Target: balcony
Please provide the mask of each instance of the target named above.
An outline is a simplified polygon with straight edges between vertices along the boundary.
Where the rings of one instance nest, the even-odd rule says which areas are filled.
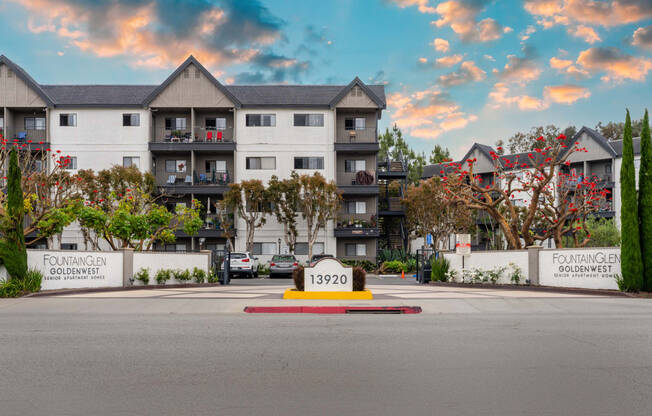
[[[190,236],[181,230],[177,230],[174,235],[181,238],[188,237],[211,238],[226,238],[225,231],[220,222],[218,215],[214,214],[207,214],[204,219],[204,225],[198,230],[196,234]],[[230,233],[231,237],[236,235],[236,229],[231,228]]]
[[[171,194],[194,194],[203,195],[220,194],[226,192],[230,183],[232,183],[232,178],[228,171],[214,171],[209,174],[199,174],[195,171],[193,175],[179,176],[176,174],[170,174],[164,184],[159,182],[159,186],[164,193]]]
[[[379,149],[377,138],[376,127],[370,127],[368,128],[362,128],[347,130],[343,128],[338,128],[335,143],[335,150],[344,153],[348,152],[355,153],[363,153],[367,152],[372,153],[377,153]]]
[[[150,151],[163,152],[195,151],[218,152],[233,152],[236,146],[234,140],[233,128],[216,129],[194,128],[194,134],[187,130],[176,130],[172,131],[168,130],[159,131],[149,145]]]
[[[334,228],[334,236],[338,238],[378,238],[380,235],[380,230],[376,227],[344,227],[340,228]]]
[[[341,171],[337,173],[337,180],[338,188],[343,195],[379,195],[379,189],[375,174],[375,171],[346,172]]]
[[[406,178],[408,174],[408,170],[407,165],[404,161],[398,160],[385,160],[383,161],[378,161],[377,165],[378,167],[378,177],[384,179],[389,179]]]
[[[401,198],[397,196],[389,196],[391,197],[384,198],[379,201],[379,216],[404,216],[405,214],[402,203],[401,202]]]

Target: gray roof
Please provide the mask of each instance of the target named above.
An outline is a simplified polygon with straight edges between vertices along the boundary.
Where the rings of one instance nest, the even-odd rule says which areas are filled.
[[[87,106],[142,106],[145,99],[156,87],[152,85],[42,85],[42,87],[52,98],[56,105],[65,106],[72,106],[76,105]]]
[[[622,156],[623,152],[623,141],[624,140],[620,139],[619,140],[615,140],[609,142],[612,148],[614,149],[618,156]],[[635,137],[637,138],[633,138],[633,147],[634,153],[635,155],[639,155],[641,151],[641,141],[640,137]]]
[[[21,67],[12,61],[4,55],[0,55],[0,64],[4,64],[10,68],[15,74],[42,98],[44,102],[51,106],[55,104],[52,99],[32,77]]]
[[[236,96],[243,106],[263,106],[328,107],[333,99],[347,86],[341,85],[225,85],[226,89]],[[369,89],[381,100],[385,103],[385,94],[383,85],[368,85]]]

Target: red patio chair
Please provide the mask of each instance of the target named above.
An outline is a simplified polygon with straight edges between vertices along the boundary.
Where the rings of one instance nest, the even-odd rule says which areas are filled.
[[[212,131],[207,131],[206,134],[206,140],[208,141],[212,141],[213,135]]]
[[[222,141],[223,135],[221,131],[219,131],[215,134],[217,134],[217,141]]]

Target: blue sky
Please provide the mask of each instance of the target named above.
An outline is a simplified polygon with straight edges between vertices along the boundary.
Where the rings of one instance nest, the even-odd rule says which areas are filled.
[[[389,104],[382,121],[383,128],[397,122],[414,148],[428,153],[435,143],[448,147],[455,156],[460,156],[473,141],[490,144],[533,126],[543,124],[593,126],[599,121],[621,121],[627,106],[638,119],[652,98],[652,0],[339,0],[324,1],[254,0],[0,0],[0,52],[24,67],[40,83],[152,84],[161,82],[188,54],[194,54],[224,83],[347,83],[357,75],[366,82],[385,83]]]

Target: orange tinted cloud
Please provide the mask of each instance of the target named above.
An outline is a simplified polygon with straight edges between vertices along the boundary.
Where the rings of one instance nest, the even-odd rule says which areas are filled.
[[[430,0],[391,0],[395,3],[401,8],[411,7],[416,5],[421,13],[435,13],[435,8],[430,5]]]
[[[446,39],[437,38],[433,40],[433,45],[437,51],[441,52],[446,53],[449,51],[450,47],[449,43]]]
[[[436,59],[436,62],[438,66],[448,68],[453,66],[462,61],[463,58],[462,55],[450,55],[452,56],[448,56]]]
[[[505,28],[493,19],[486,18],[477,22],[477,17],[484,7],[483,2],[463,0],[450,0],[438,4],[436,7],[436,12],[441,18],[431,23],[438,27],[449,26],[463,41],[476,42],[486,42],[499,39],[505,31]],[[511,28],[507,28],[508,33]]]
[[[546,86],[544,89],[544,96],[556,103],[571,104],[580,99],[585,99],[591,97],[591,92],[586,88],[575,85],[560,85],[556,86]]]
[[[576,62],[587,70],[593,72],[605,72],[606,74],[601,78],[605,81],[614,81],[619,82],[625,80],[644,81],[648,73],[652,68],[652,60],[641,57],[635,57],[624,53],[618,49],[610,47],[611,48],[591,48],[580,53]]]
[[[609,27],[627,24],[651,18],[652,14],[652,2],[648,0],[526,0],[523,7],[533,15],[539,18],[538,22],[545,27],[557,25],[569,25],[574,22]]]
[[[464,61],[459,70],[440,76],[438,81],[442,85],[447,87],[480,81],[486,79],[486,72],[476,66],[473,61]]]
[[[582,25],[574,26],[568,28],[568,33],[574,36],[582,39],[586,42],[592,44],[601,41],[600,37],[594,29],[590,27]]]
[[[633,34],[632,39],[632,44],[639,47],[652,51],[652,25],[638,28]]]

